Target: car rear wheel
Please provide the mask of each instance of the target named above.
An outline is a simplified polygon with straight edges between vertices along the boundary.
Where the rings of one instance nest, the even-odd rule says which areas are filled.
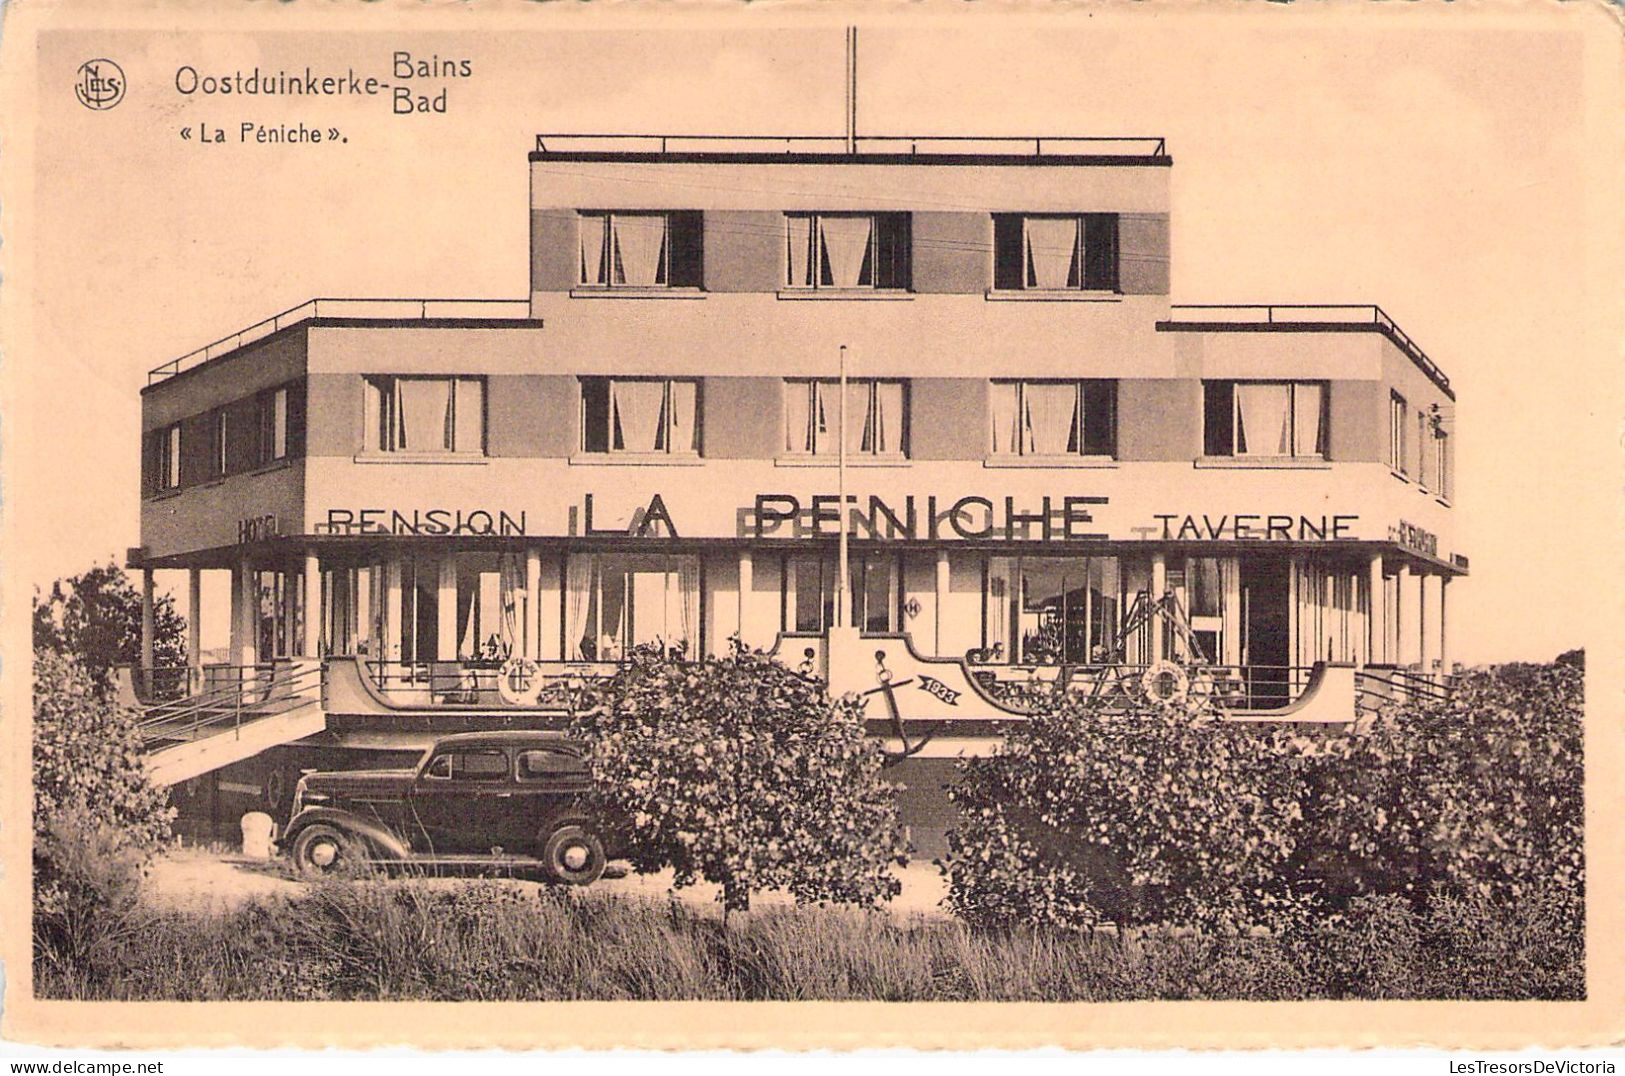
[[[576,821],[557,826],[548,836],[543,847],[544,869],[551,880],[565,884],[586,885],[598,880],[604,872],[606,860],[603,844],[599,837],[586,826]]]
[[[359,867],[362,862],[360,846],[353,836],[336,827],[323,824],[313,824],[300,831],[292,845],[291,856],[295,866],[303,874],[311,876],[334,875]]]

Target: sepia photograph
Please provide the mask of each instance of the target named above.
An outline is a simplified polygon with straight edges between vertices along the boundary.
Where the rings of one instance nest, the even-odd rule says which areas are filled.
[[[254,1044],[793,1046],[913,1045],[1591,1046],[1620,1037],[1619,780],[1620,48],[1608,6],[1272,5],[938,9],[556,9],[159,5],[126,11],[91,3],[8,10],[5,254],[4,505],[8,1038],[121,1045]],[[366,1029],[323,1002],[390,1002]],[[987,1003],[916,1023],[911,1003]],[[486,1002],[531,1003],[499,1030]],[[1168,1026],[1131,1002],[1179,1002]]]

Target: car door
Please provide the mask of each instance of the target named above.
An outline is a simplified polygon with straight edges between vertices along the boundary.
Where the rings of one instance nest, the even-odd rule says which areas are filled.
[[[494,846],[504,845],[502,817],[515,791],[509,755],[501,746],[480,746],[453,747],[437,752],[420,773],[414,788],[413,805],[424,847],[420,851],[432,855],[489,853]]]
[[[584,764],[573,752],[549,746],[523,748],[515,755],[519,794],[516,800],[512,826],[516,839],[525,842],[517,845],[537,855],[552,818],[573,806],[578,796],[588,788],[589,780]]]

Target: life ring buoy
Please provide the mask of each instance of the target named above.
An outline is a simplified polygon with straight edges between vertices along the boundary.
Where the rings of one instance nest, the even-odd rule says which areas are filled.
[[[504,663],[497,679],[498,693],[505,703],[515,706],[535,705],[539,699],[543,686],[540,665],[528,657],[514,657]]]
[[[1151,665],[1142,676],[1142,687],[1148,700],[1159,705],[1168,706],[1180,705],[1185,701],[1190,687],[1189,676],[1183,668],[1174,662],[1164,659]]]

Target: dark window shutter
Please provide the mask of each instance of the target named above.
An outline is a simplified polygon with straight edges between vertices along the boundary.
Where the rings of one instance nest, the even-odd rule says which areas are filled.
[[[181,443],[180,486],[190,486],[215,478],[211,458],[211,451],[213,443],[213,414],[211,412],[186,418],[181,425]]]
[[[703,286],[703,214],[697,211],[678,211],[669,214],[670,269],[669,284],[674,287],[699,288]]]
[[[592,453],[609,452],[610,425],[609,406],[609,384],[606,378],[583,378],[581,384],[583,407],[582,451]]]
[[[227,406],[227,434],[226,461],[228,474],[236,474],[252,470],[261,463],[260,454],[259,406],[257,397],[249,397],[235,402]]]
[[[158,448],[160,431],[145,431],[142,435],[141,473],[142,491],[147,494],[158,492]]]
[[[287,395],[286,436],[286,454],[289,459],[303,457],[305,446],[307,394],[305,381],[297,381],[286,386]]]
[[[1116,456],[1116,382],[1109,380],[1091,380],[1084,383],[1084,442],[1083,451],[1085,455]]]
[[[911,286],[910,250],[911,246],[910,216],[906,213],[887,213],[877,215],[877,264],[875,268],[875,287],[908,290]]]
[[[1211,456],[1233,456],[1233,381],[1204,381],[1204,454]]]
[[[1118,216],[1114,214],[1087,214],[1084,219],[1084,288],[1090,290],[1119,291],[1119,241]]]
[[[999,290],[1014,290],[1022,288],[1024,282],[1022,240],[1022,218],[1015,214],[995,214],[993,218],[994,226],[994,289]]]

